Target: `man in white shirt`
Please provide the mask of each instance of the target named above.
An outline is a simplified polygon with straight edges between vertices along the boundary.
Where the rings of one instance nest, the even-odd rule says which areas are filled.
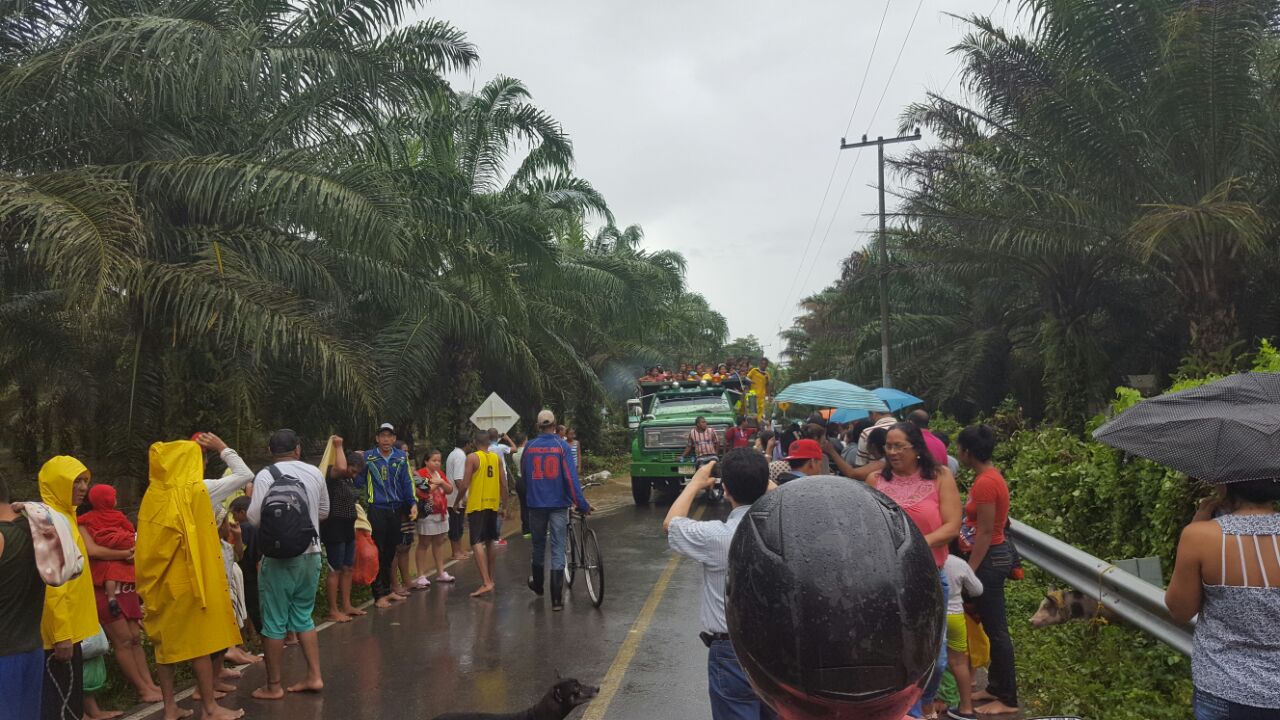
[[[254,474],[234,449],[229,448],[223,440],[214,433],[196,433],[192,439],[204,449],[216,453],[227,467],[228,472],[221,477],[204,479],[204,483],[212,504],[215,519],[222,517],[227,501],[241,491],[251,495]],[[237,576],[238,568],[235,564],[234,550],[226,541],[222,540],[224,571],[226,575],[237,622],[242,628],[247,612],[243,575]],[[221,671],[224,656],[236,664],[255,664],[259,659],[237,646],[233,646],[222,653],[215,654],[213,659],[215,671]],[[215,677],[215,683],[221,691],[227,691],[220,678]]]
[[[247,518],[258,528],[258,541],[263,552],[259,581],[259,594],[263,623],[260,633],[264,640],[267,683],[252,694],[254,698],[271,700],[283,698],[285,693],[281,678],[284,640],[288,632],[296,632],[309,670],[306,679],[288,687],[288,692],[318,692],[324,687],[320,671],[318,640],[312,616],[320,574],[321,548],[318,531],[321,521],[329,515],[329,500],[326,483],[318,468],[301,461],[300,439],[294,431],[282,428],[271,435],[268,446],[274,462],[257,475]],[[296,508],[300,502],[305,502],[310,529],[302,528],[298,537],[279,537],[275,528],[283,527],[290,513],[282,507],[281,500],[290,500],[289,507]],[[300,554],[291,554],[296,547],[301,549]]]
[[[708,664],[709,691],[713,720],[739,720],[743,719],[776,720],[777,715],[756,696],[747,679],[729,639],[725,610],[725,587],[730,545],[735,530],[753,503],[765,493],[769,485],[769,465],[763,455],[748,448],[728,451],[719,462],[726,497],[732,509],[725,521],[694,521],[688,517],[694,498],[714,483],[713,470],[718,464],[713,461],[701,467],[672,506],[664,522],[670,548],[675,552],[699,562],[703,568],[704,584],[700,614],[703,631],[700,636],[709,649]]]
[[[872,411],[869,416],[873,423],[870,427],[864,429],[858,440],[858,450],[855,467],[859,467],[873,461],[868,448],[868,440],[871,433],[874,429],[882,427],[887,429],[897,422],[892,413]]]
[[[445,460],[445,473],[453,488],[447,495],[449,526],[448,536],[451,544],[454,561],[465,561],[469,556],[462,542],[465,526],[465,514],[461,507],[465,500],[465,495],[461,495],[459,490],[460,482],[464,476],[467,456],[475,449],[471,432],[461,432],[456,445]]]

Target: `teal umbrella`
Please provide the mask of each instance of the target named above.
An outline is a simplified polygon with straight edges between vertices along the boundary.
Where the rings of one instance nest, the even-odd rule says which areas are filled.
[[[775,397],[775,401],[829,408],[855,409],[888,413],[889,409],[885,402],[869,391],[856,385],[835,379],[828,379],[791,384]]]

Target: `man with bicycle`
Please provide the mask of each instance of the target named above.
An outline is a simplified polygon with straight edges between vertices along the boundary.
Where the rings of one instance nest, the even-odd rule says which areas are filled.
[[[564,570],[568,516],[566,511],[572,504],[584,513],[592,510],[585,498],[579,480],[578,468],[568,443],[556,433],[556,419],[551,410],[542,410],[537,417],[538,436],[527,443],[521,459],[521,475],[525,482],[532,538],[531,576],[528,581],[529,588],[539,596],[544,594],[545,570],[548,530],[550,535],[551,573],[551,599],[553,612],[563,609]]]

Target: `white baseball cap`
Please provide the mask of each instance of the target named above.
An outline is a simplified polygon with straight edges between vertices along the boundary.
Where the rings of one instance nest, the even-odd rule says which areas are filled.
[[[396,433],[394,426],[390,423],[382,423],[379,427],[378,432],[379,434],[385,431],[388,431],[394,434]]]
[[[540,411],[537,417],[537,425],[540,427],[554,426],[556,423],[556,419],[554,414],[550,409],[545,409]]]

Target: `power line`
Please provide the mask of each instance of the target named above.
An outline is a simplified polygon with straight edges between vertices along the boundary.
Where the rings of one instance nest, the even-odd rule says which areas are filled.
[[[886,1],[872,47],[859,86],[859,90],[849,116],[844,133],[847,135],[852,123],[866,85],[866,81],[869,74],[872,60],[878,47],[882,32],[889,8],[890,3]]]
[[[781,320],[788,308],[798,279],[803,269],[824,210],[843,154],[837,149],[834,159],[833,166],[816,215],[799,262],[781,306],[775,323],[779,333],[781,330]],[[873,44],[865,65],[863,75],[846,126],[845,135],[851,126],[866,85],[866,80],[880,40],[890,4],[890,0],[886,0]],[[855,156],[855,167],[857,161]]]
[[[830,220],[814,254],[809,268],[801,287],[807,286],[811,277],[826,241],[842,207],[842,203],[861,155],[855,157],[854,163],[851,167]],[[880,108],[890,86],[925,0],[919,0],[911,21],[887,78],[883,89],[864,135],[869,132],[876,119]]]

